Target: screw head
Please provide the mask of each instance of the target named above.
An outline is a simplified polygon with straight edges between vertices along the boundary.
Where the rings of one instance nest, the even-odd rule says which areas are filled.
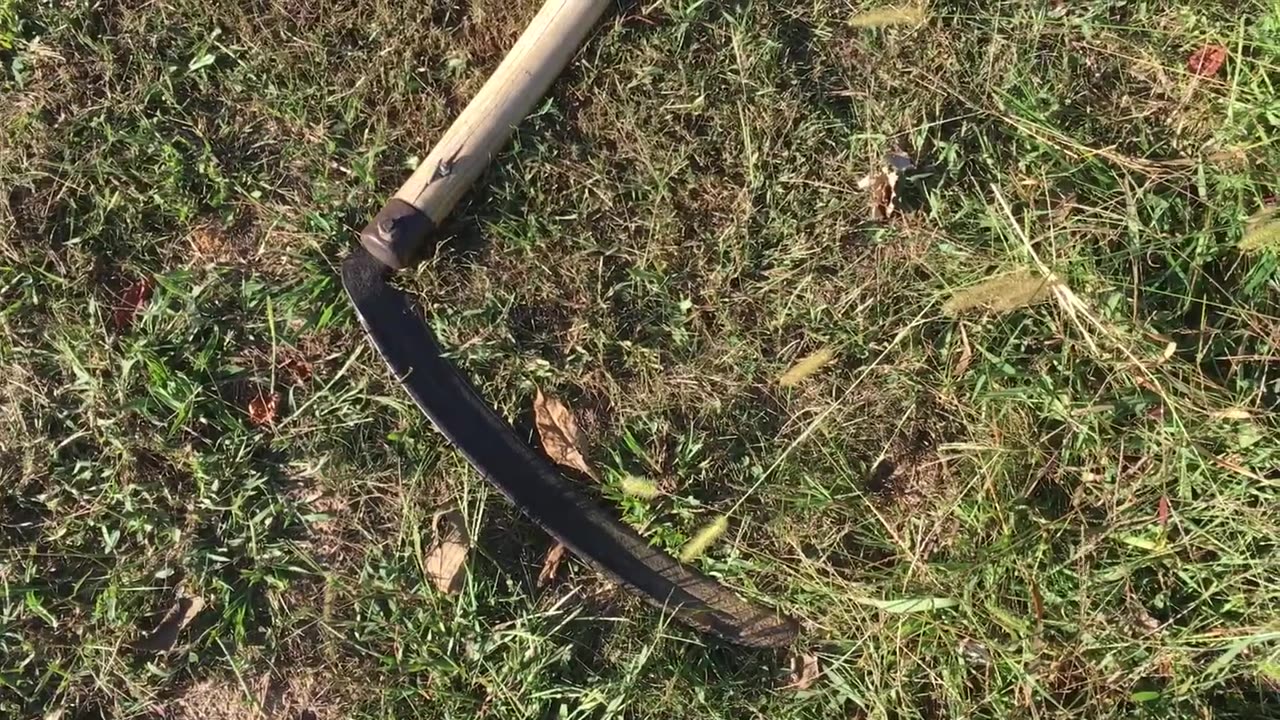
[[[382,218],[377,224],[377,232],[385,239],[390,240],[395,228],[394,220],[390,218]]]

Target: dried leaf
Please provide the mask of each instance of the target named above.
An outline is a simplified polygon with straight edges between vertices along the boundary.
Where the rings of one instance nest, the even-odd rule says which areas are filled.
[[[537,587],[541,588],[544,587],[554,579],[558,573],[559,567],[567,549],[565,545],[558,543],[549,550],[545,558],[537,580]]]
[[[728,527],[728,517],[722,515],[701,528],[683,547],[680,554],[680,560],[687,563],[692,562],[703,555],[708,548],[725,533]]]
[[[898,173],[891,168],[886,167],[883,171],[875,172],[867,175],[858,182],[857,187],[869,192],[868,203],[872,220],[881,221],[887,220],[896,211],[896,186],[898,179]]]
[[[960,324],[960,335],[961,351],[953,371],[954,377],[962,377],[967,371],[971,364],[973,356],[973,351],[965,329],[963,324]]]
[[[551,460],[555,463],[581,471],[593,479],[599,481],[599,477],[587,460],[583,449],[585,445],[573,414],[566,404],[554,397],[545,395],[538,389],[534,402],[535,423],[543,449]]]
[[[778,381],[779,387],[792,387],[798,384],[818,371],[833,359],[835,353],[829,348],[823,348],[800,360],[782,375]]]
[[[894,6],[871,9],[857,14],[847,22],[851,27],[873,28],[903,25],[915,25],[924,22],[927,16],[923,5],[909,5],[905,6]]]
[[[248,412],[250,423],[259,427],[270,425],[274,422],[277,416],[279,397],[277,393],[260,390],[256,396],[251,399],[248,405]]]
[[[1188,72],[1200,77],[1212,77],[1218,73],[1225,61],[1228,53],[1227,49],[1223,46],[1215,44],[1208,44],[1193,52],[1189,57],[1187,63]]]
[[[1168,524],[1170,515],[1170,502],[1167,495],[1162,495],[1158,501],[1157,512],[1157,523],[1162,528],[1166,528]]]
[[[988,279],[978,284],[958,291],[942,305],[944,313],[954,316],[969,310],[984,307],[997,313],[1006,313],[1047,299],[1052,288],[1050,280],[1039,274],[1028,270],[1020,270]]]
[[[147,278],[140,278],[127,286],[120,294],[118,302],[113,312],[113,319],[115,327],[119,330],[125,330],[131,326],[136,316],[149,298],[153,288],[151,281]]]
[[[620,488],[623,493],[629,496],[638,497],[644,499],[654,499],[662,494],[656,483],[647,479],[638,477],[633,475],[628,475],[620,480]]]
[[[174,648],[181,632],[199,613],[205,606],[204,600],[198,596],[180,596],[154,629],[150,632],[146,638],[135,643],[134,648],[142,652],[166,652]]]
[[[817,656],[809,653],[800,653],[792,656],[790,660],[791,669],[790,680],[784,689],[806,690],[812,686],[821,674],[820,666]]]
[[[1251,420],[1254,416],[1251,412],[1243,408],[1235,407],[1215,411],[1210,415],[1215,419],[1241,421]]]
[[[455,594],[461,590],[465,574],[465,566],[469,551],[470,540],[464,520],[459,512],[451,511],[436,516],[433,525],[436,538],[427,554],[424,565],[424,571],[431,583],[440,591],[447,594]]]

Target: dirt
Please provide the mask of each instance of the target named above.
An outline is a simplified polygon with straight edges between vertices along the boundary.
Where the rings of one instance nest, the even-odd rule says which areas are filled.
[[[926,556],[949,545],[959,532],[958,521],[950,514],[949,506],[961,488],[948,460],[940,449],[942,445],[959,434],[942,410],[925,400],[916,406],[909,420],[895,431],[883,446],[882,456],[870,468],[864,486],[879,507],[885,519],[895,525],[900,538],[917,538],[912,543],[918,553]],[[885,428],[895,428],[896,424],[886,421]]]
[[[235,260],[244,253],[233,247],[233,239],[223,225],[216,221],[207,221],[191,231],[189,238],[193,260],[204,263],[223,263]]]
[[[946,463],[938,454],[935,430],[924,420],[911,427],[905,428],[891,439],[882,459],[873,465],[867,477],[866,487],[887,505],[914,510],[931,505],[934,499],[949,482],[949,475]]]
[[[317,673],[303,673],[285,678],[268,675],[246,678],[243,685],[234,677],[199,682],[191,686],[159,710],[158,716],[167,720],[338,720],[348,715],[349,701],[332,680]]]
[[[500,61],[535,15],[542,4],[541,0],[472,0],[461,43],[474,62],[484,66]]]
[[[239,209],[238,216],[230,223],[214,218],[205,219],[188,232],[184,249],[169,261],[170,266],[189,264],[195,266],[229,268],[239,272],[251,272],[259,276],[284,278],[297,269],[296,247],[309,240],[307,234],[278,225],[261,221],[256,210],[247,206]]]
[[[323,567],[332,567],[341,559],[345,545],[344,536],[347,532],[343,520],[349,509],[346,500],[308,482],[297,487],[290,494],[311,513],[327,515],[326,519],[316,519],[308,523],[308,535],[305,542],[317,562]]]
[[[895,431],[884,444],[881,458],[874,463],[868,472],[865,487],[887,507],[912,514],[917,511],[937,509],[954,490],[955,483],[948,462],[938,449],[953,434],[944,416],[927,401],[914,409],[910,420]],[[886,428],[894,428],[894,424],[887,424]]]

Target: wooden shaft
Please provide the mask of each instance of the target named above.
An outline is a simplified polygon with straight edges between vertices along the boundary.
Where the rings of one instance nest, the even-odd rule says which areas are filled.
[[[444,220],[508,139],[512,131],[528,114],[567,64],[611,0],[547,0],[495,72],[394,197],[413,206],[437,225]]]

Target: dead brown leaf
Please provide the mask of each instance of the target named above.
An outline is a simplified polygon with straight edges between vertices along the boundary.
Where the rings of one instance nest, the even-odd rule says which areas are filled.
[[[134,648],[142,652],[166,652],[173,649],[181,632],[199,613],[204,607],[205,601],[200,596],[180,596],[153,630],[143,639],[134,644]]]
[[[584,451],[585,444],[573,413],[566,404],[557,398],[545,395],[538,389],[534,401],[535,423],[542,446],[549,458],[555,463],[581,471],[593,479],[599,481],[599,476],[587,461]]]
[[[354,700],[351,693],[360,687],[358,679],[339,673],[295,667],[281,668],[282,674],[254,676],[212,677],[188,686],[159,706],[159,716],[168,720],[337,720],[348,717],[348,711]]]
[[[886,167],[882,170],[868,174],[858,182],[857,187],[869,193],[868,203],[872,221],[883,221],[892,216],[896,209],[896,185],[899,177],[897,172],[890,167]]]
[[[433,521],[435,539],[426,556],[424,572],[438,590],[447,594],[455,594],[460,591],[465,575],[465,566],[469,551],[470,539],[463,517],[456,510],[438,514]]]
[[[1200,77],[1212,77],[1218,73],[1225,61],[1228,53],[1227,49],[1221,45],[1209,44],[1198,49],[1189,56],[1187,63],[1188,72]]]
[[[141,278],[127,285],[119,296],[118,302],[113,311],[113,320],[117,330],[126,330],[131,326],[135,318],[150,297],[153,288],[151,280],[147,278]]]
[[[1162,623],[1138,604],[1133,612],[1133,623],[1140,632],[1149,633],[1157,632],[1162,628]]]
[[[953,372],[954,376],[959,377],[963,376],[967,371],[970,366],[973,356],[973,351],[965,329],[963,324],[959,324],[961,351]]]
[[[790,682],[786,685],[784,689],[804,690],[810,688],[816,681],[821,673],[819,662],[817,656],[809,653],[800,653],[792,656],[790,660],[791,668]]]
[[[250,422],[255,426],[260,427],[272,424],[277,416],[279,397],[277,393],[266,391],[259,391],[256,396],[251,399],[248,405],[248,413]]]
[[[559,567],[567,549],[565,545],[558,543],[549,550],[545,558],[537,580],[537,587],[542,588],[554,580],[559,571]]]

